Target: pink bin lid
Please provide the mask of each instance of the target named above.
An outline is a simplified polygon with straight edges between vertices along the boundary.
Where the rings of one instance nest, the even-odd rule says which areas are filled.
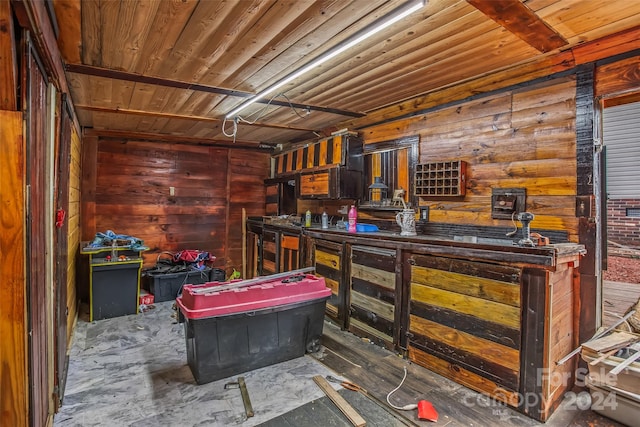
[[[325,279],[307,273],[302,280],[293,282],[283,282],[279,280],[242,287],[216,291],[216,287],[230,283],[211,282],[197,285],[184,285],[182,295],[175,300],[184,316],[189,319],[198,319],[239,313],[324,298],[328,298],[331,294],[331,289],[326,288]],[[202,293],[204,288],[212,292]]]

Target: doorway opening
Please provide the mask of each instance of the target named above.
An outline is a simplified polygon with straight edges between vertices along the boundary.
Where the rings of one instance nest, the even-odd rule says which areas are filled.
[[[640,296],[640,176],[637,166],[640,162],[640,92],[605,98],[601,100],[601,131],[602,139],[601,162],[602,168],[601,203],[602,267],[602,325],[607,326],[613,324],[637,302]]]

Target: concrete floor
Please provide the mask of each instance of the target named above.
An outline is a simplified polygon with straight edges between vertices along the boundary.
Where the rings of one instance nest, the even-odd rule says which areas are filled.
[[[254,426],[325,395],[311,379],[315,375],[325,376],[333,373],[310,355],[238,375],[244,377],[255,413],[254,417],[247,420],[239,388],[225,389],[224,384],[238,380],[234,377],[200,385],[196,384],[187,362],[183,325],[176,322],[172,308],[173,302],[155,304],[155,309],[140,314],[88,322],[85,315],[78,321],[73,336],[66,387],[62,406],[54,419],[54,427],[127,426],[143,427],[148,426],[228,426],[233,425]]]
[[[408,366],[411,376],[394,398],[406,402],[427,398],[437,406],[440,417],[437,423],[417,420],[415,410],[402,414],[412,422],[407,424],[400,418],[399,424],[426,426],[536,426],[541,424],[507,407],[494,408],[489,405],[464,405],[463,402],[482,402],[483,396],[403,359],[393,353],[362,340],[325,321],[325,338],[320,352],[240,374],[245,379],[255,414],[251,419],[246,417],[240,392],[237,388],[225,389],[224,384],[238,380],[236,376],[201,385],[196,383],[188,365],[183,325],[177,323],[171,301],[155,304],[155,309],[140,314],[89,322],[86,314],[80,317],[74,332],[63,404],[54,420],[54,427],[129,426],[254,426],[266,423],[269,427],[300,425],[296,420],[306,419],[304,426],[350,426],[349,422],[327,409],[335,409],[311,378],[316,375],[347,378],[379,394],[378,398],[384,400],[384,394],[399,383],[403,366]],[[588,410],[577,410],[563,404],[546,424],[550,427],[591,425],[616,427],[620,425]],[[384,378],[376,367],[393,372],[394,378]],[[387,427],[393,424],[368,422],[369,426]],[[366,406],[355,407],[368,416]],[[335,389],[342,389],[338,384],[332,384]],[[303,413],[310,414],[308,418],[300,417]]]

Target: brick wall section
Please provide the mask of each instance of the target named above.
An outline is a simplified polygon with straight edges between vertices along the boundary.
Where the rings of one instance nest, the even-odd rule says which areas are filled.
[[[608,234],[608,240],[620,244],[631,246],[640,247],[640,217],[627,217],[627,209],[630,208],[640,209],[640,199],[610,199],[607,203],[608,226],[607,230]]]

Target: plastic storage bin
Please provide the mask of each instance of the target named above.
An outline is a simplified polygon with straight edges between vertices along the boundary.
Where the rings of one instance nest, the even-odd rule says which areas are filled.
[[[90,321],[99,320],[138,313],[139,276],[142,265],[141,259],[122,262],[97,263],[91,264],[90,292]]]
[[[595,382],[590,378],[586,376],[585,383],[591,395],[591,409],[600,414],[628,426],[637,426],[640,414],[640,395],[628,392],[624,390],[611,387]]]
[[[209,283],[202,285],[185,285],[182,294],[176,301],[184,321],[185,335],[188,364],[197,383],[202,384],[273,364],[303,356],[306,351],[316,351],[319,347],[323,327],[325,304],[331,293],[323,279],[307,274],[304,280],[290,283],[279,281],[258,284],[240,288],[215,291],[219,283]],[[199,289],[211,290],[206,295],[192,292]]]
[[[154,296],[155,302],[160,302],[173,300],[178,296],[184,284],[201,284],[210,281],[211,268],[207,267],[202,270],[194,270],[172,273],[161,273],[145,272],[145,278],[146,284],[149,290]]]

